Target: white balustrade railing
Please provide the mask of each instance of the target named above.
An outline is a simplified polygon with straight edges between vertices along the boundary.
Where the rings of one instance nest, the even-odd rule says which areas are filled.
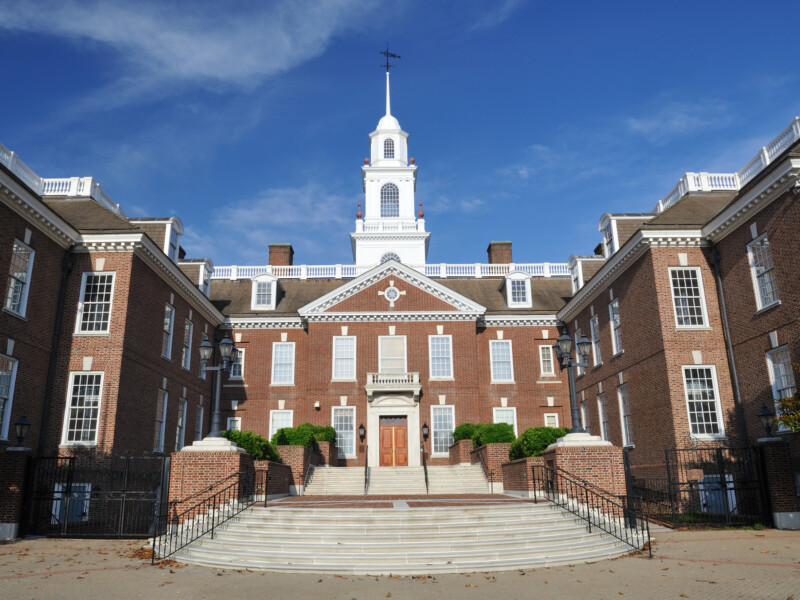
[[[396,373],[392,374],[388,373],[367,373],[367,385],[396,385],[419,384],[419,372],[407,372],[405,373]]]
[[[366,222],[360,223],[357,232],[372,233],[397,232],[409,232],[424,231],[424,221],[406,220],[395,220],[389,221]]]
[[[372,269],[378,265],[338,265],[248,266],[216,266],[211,279],[226,279],[230,280],[251,279],[263,274],[269,274],[280,279],[352,279]],[[475,278],[503,276],[513,271],[520,271],[535,277],[570,277],[568,263],[526,263],[492,264],[472,263],[460,264],[437,263],[422,265],[406,265],[409,267],[429,277],[440,278]]]

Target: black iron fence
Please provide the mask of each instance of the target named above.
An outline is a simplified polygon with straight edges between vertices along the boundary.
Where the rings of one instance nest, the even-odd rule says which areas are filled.
[[[650,540],[649,519],[647,514],[624,504],[619,498],[579,478],[560,468],[552,469],[543,465],[533,465],[532,470],[534,497],[536,502],[542,497],[573,514],[587,523],[588,530],[599,529],[637,550],[647,550],[652,558]]]
[[[168,459],[164,457],[147,457],[83,456],[79,455],[70,457],[39,457],[32,460],[29,481],[30,490],[24,523],[26,534],[73,537],[147,537],[152,534],[153,519],[166,496],[168,485]]]

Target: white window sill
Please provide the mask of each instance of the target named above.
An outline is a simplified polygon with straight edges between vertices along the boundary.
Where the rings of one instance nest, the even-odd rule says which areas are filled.
[[[272,383],[271,382],[270,387],[291,387],[295,385],[294,383]]]
[[[182,366],[182,370],[188,373],[192,372],[191,371],[190,367]]]
[[[153,452],[154,455],[162,455],[164,454],[164,450],[162,449],[154,449]]]
[[[249,386],[247,385],[242,382],[232,382],[234,383],[224,384],[221,386],[224,388],[245,388]]]
[[[493,380],[489,383],[495,385],[511,385],[515,384],[515,380],[499,380],[497,381]]]
[[[709,326],[685,326],[677,325],[676,328],[679,331],[709,331],[713,329]]]
[[[563,383],[560,380],[556,379],[552,379],[548,380],[541,380],[535,382],[538,384],[559,384]]]
[[[76,336],[97,337],[110,337],[110,332],[107,331],[103,332],[85,332],[77,331],[72,335]]]
[[[436,453],[432,452],[429,456],[432,458],[445,458],[449,457],[449,452],[445,453]]]
[[[333,383],[357,383],[357,379],[355,378],[332,378],[331,381]]]
[[[162,358],[170,362],[172,362],[172,361],[171,357],[163,354],[162,353],[161,358]]]
[[[81,448],[92,448],[97,446],[97,442],[62,442],[59,446],[60,449]]]
[[[635,444],[625,444],[624,443],[623,448],[631,449],[635,449]]]
[[[454,381],[454,377],[450,376],[452,377],[431,377],[430,376],[429,381],[433,382],[442,381]]]
[[[6,307],[2,307],[2,312],[12,316],[21,320],[25,322],[29,322],[25,315],[12,310]]]
[[[710,434],[693,434],[689,437],[693,440],[704,441],[727,441],[727,437],[723,434],[716,435]]]
[[[619,351],[612,355],[611,359],[613,360],[624,354],[624,350],[619,350]]]
[[[777,301],[771,303],[771,304],[764,306],[756,311],[754,315],[758,315],[771,309],[781,305],[781,301],[777,299]]]
[[[250,310],[259,311],[270,311],[275,310],[275,307],[270,305],[252,305]]]
[[[593,364],[592,369],[596,369],[603,366],[604,363],[601,360],[600,362]]]
[[[231,377],[233,376],[229,377],[229,382],[241,382],[243,381],[243,377]]]
[[[508,306],[510,308],[532,308],[532,304],[530,303],[509,303]]]
[[[346,455],[338,454],[338,459],[353,460],[357,458],[358,457],[354,454],[355,455]]]

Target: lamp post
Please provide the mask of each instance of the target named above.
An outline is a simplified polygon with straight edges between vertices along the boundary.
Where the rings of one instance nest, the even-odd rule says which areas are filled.
[[[221,384],[222,372],[230,373],[231,368],[238,354],[230,337],[226,334],[224,338],[217,344],[220,362],[217,366],[209,367],[207,365],[213,354],[214,348],[207,335],[204,335],[203,339],[199,347],[200,353],[201,363],[205,371],[216,371],[215,389],[213,410],[211,428],[207,438],[221,438],[220,427],[221,416],[220,411]]]
[[[560,370],[568,369],[568,379],[571,409],[572,428],[568,433],[587,433],[581,425],[575,390],[575,381],[574,368],[584,368],[588,367],[588,358],[591,342],[584,334],[577,343],[576,356],[576,360],[573,360],[571,353],[573,344],[573,340],[565,331],[557,340],[556,344],[553,345],[553,350],[558,360]]]

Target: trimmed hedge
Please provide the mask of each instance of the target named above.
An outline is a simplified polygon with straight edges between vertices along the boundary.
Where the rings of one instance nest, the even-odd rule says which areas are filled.
[[[315,441],[324,441],[335,443],[336,439],[336,434],[335,429],[331,426],[317,426],[310,423],[305,423],[296,427],[279,429],[273,436],[271,441],[273,445],[295,445],[311,447]]]
[[[537,456],[551,444],[556,442],[558,438],[563,437],[569,430],[565,428],[541,427],[534,427],[526,430],[515,440],[512,442],[509,453],[509,460],[515,460],[521,458],[532,456]]]
[[[457,426],[454,430],[452,435],[453,439],[453,444],[464,439],[471,439],[475,433],[477,426],[471,423],[464,423]]]
[[[507,443],[515,441],[514,428],[507,423],[493,423],[491,424],[483,424],[477,425],[474,433],[472,437],[473,443],[475,448],[491,443]]]
[[[223,430],[221,433],[223,437],[235,443],[249,453],[257,460],[267,460],[275,462],[281,462],[280,456],[275,449],[266,438],[252,432],[247,431],[229,430]]]

